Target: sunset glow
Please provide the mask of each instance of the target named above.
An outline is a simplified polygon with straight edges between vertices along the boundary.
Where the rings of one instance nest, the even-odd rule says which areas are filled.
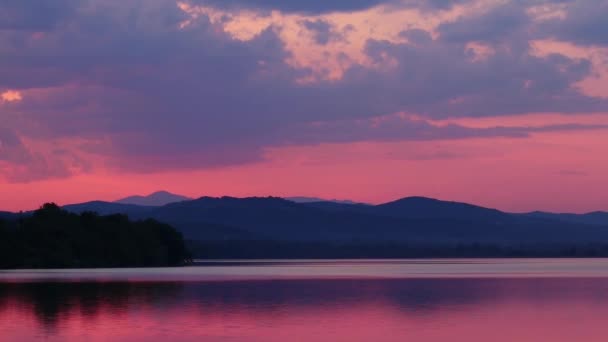
[[[7,102],[15,102],[23,100],[21,94],[17,91],[13,91],[9,90],[2,93],[1,92],[0,97],[2,101]]]
[[[564,212],[608,211],[608,47],[606,19],[608,2],[541,0],[527,5],[515,0],[412,1],[302,2],[221,0],[79,1],[61,0],[50,2],[41,16],[34,2],[9,2],[0,6],[0,210],[29,210],[48,200],[64,204],[95,200],[113,200],[130,195],[166,190],[189,196],[309,196],[379,203],[414,195],[469,202],[511,211],[549,210]]]

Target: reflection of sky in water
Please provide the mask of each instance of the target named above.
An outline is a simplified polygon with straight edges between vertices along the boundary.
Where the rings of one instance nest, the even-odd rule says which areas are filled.
[[[168,271],[164,282],[141,281],[53,282],[0,282],[0,335],[3,341],[158,341],[384,341],[471,341],[604,341],[608,330],[602,319],[608,312],[608,278],[542,278],[532,277],[496,278],[418,278],[278,279],[265,279],[230,281],[171,281],[172,274]],[[578,260],[579,265],[589,268],[597,262],[592,260]],[[382,270],[396,264],[372,264]],[[346,269],[357,268],[356,264],[350,264]],[[300,264],[289,267],[304,267]]]
[[[197,267],[129,269],[63,270],[38,270],[0,271],[0,281],[9,282],[38,281],[80,281],[84,280],[105,281],[204,281],[269,279],[386,278],[460,278],[533,277],[537,278],[556,277],[608,277],[608,260],[602,259],[427,259],[418,260],[336,260],[258,261],[210,261],[199,263],[207,267]]]

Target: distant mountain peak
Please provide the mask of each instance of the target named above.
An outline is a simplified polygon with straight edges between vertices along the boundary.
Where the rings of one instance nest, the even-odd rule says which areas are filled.
[[[128,197],[115,201],[115,203],[125,204],[129,204],[145,206],[162,206],[171,203],[184,201],[191,200],[191,198],[185,196],[174,194],[164,190],[160,190],[145,196],[137,195]]]
[[[178,196],[180,195],[176,195],[164,190],[159,190],[161,191],[157,191],[149,195],[148,196],[148,197],[152,196],[165,195],[171,195]]]
[[[423,202],[450,202],[448,201],[444,201],[437,199],[428,197],[420,196],[408,196],[410,197],[406,197],[395,200],[388,203],[408,202],[412,202],[416,201]]]

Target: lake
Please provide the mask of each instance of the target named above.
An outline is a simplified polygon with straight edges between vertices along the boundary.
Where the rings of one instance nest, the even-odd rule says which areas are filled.
[[[608,259],[476,259],[471,260],[360,260],[234,261],[202,262],[195,266],[178,268],[18,271],[0,271],[0,341],[286,341],[608,341]]]

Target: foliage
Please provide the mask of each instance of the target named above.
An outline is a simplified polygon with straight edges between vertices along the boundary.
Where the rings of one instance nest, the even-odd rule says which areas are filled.
[[[54,204],[46,204],[30,216],[22,217],[15,222],[0,222],[0,268],[64,268],[131,267],[172,266],[181,265],[190,259],[182,235],[172,227],[154,220],[130,221],[127,216],[121,215],[100,216],[92,212],[86,212],[79,215],[64,211]]]
[[[439,258],[587,258],[608,257],[608,243],[549,243],[517,244],[511,243],[503,244],[481,243],[429,243],[425,244],[396,242],[392,243],[358,242],[293,242],[262,240],[232,240],[228,241],[188,241],[189,249],[197,259],[216,259],[354,259]]]

